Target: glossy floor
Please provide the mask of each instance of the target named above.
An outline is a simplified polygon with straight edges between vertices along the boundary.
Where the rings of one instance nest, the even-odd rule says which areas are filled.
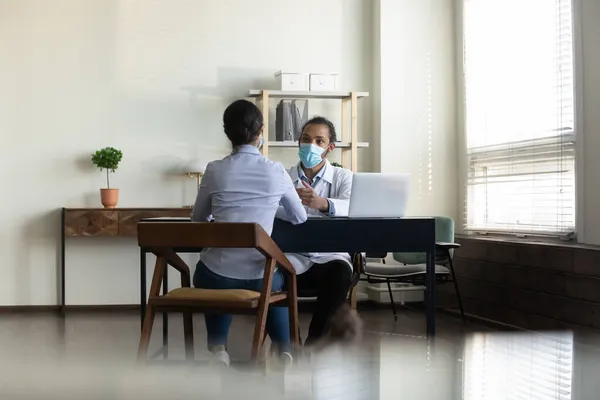
[[[467,323],[443,314],[438,315],[438,334],[433,342],[424,337],[425,320],[419,312],[403,311],[396,323],[388,310],[361,311],[367,333],[359,349],[333,347],[311,357],[302,357],[295,366],[284,373],[274,359],[259,367],[245,362],[249,355],[253,324],[252,317],[236,317],[230,333],[229,350],[236,362],[225,372],[206,364],[205,336],[202,316],[197,316],[195,323],[196,361],[193,366],[183,363],[183,339],[181,317],[171,316],[168,361],[156,360],[143,369],[135,368],[134,362],[139,333],[139,320],[136,314],[110,313],[70,313],[64,318],[47,314],[3,315],[0,319],[0,399],[109,399],[224,398],[401,399],[596,399],[600,389],[600,341],[590,335],[581,337],[568,332],[525,333],[521,332],[494,332],[488,327]],[[150,353],[160,353],[162,340],[160,320],[156,323]],[[302,329],[306,330],[308,315],[302,314]]]

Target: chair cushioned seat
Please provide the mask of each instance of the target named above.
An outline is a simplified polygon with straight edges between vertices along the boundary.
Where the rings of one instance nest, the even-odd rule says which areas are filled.
[[[255,291],[239,289],[201,289],[184,287],[171,290],[164,297],[172,298],[196,300],[203,301],[245,301],[260,298],[260,293]]]
[[[375,262],[367,262],[365,266],[365,274],[368,275],[386,277],[405,277],[425,274],[426,270],[426,264],[420,264],[407,265],[397,264],[386,264]],[[436,265],[435,268],[436,275],[450,274],[449,269],[440,265]]]
[[[202,309],[214,307],[218,309],[254,309],[258,307],[260,298],[260,293],[255,291],[239,289],[201,289],[185,287],[172,290],[164,296],[150,297],[147,303],[159,307],[188,307]],[[270,304],[278,303],[287,299],[287,292],[272,292],[269,299]]]

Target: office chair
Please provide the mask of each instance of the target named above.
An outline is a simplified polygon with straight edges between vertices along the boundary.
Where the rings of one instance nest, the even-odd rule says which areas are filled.
[[[392,290],[391,283],[410,283],[424,288],[424,284],[426,269],[425,264],[426,258],[424,253],[393,253],[393,259],[400,264],[386,264],[385,259],[388,253],[366,253],[366,259],[379,259],[379,262],[365,261],[364,272],[365,277],[361,280],[371,283],[386,283],[395,320],[397,320],[397,312]],[[454,242],[454,221],[447,217],[435,217],[436,241],[435,268],[436,282],[447,282],[451,273],[462,318],[464,322],[464,311],[453,264],[453,252],[461,246]]]

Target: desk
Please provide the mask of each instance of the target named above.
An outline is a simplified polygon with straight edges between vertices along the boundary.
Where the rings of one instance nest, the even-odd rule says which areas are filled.
[[[272,235],[273,239],[282,251],[290,253],[321,252],[419,252],[426,253],[426,289],[425,293],[426,309],[426,330],[428,335],[433,336],[435,332],[435,220],[431,218],[320,218],[310,219],[303,224],[295,225],[276,219]],[[146,299],[146,249],[141,248],[140,277],[142,319],[145,313]],[[190,221],[189,218],[164,218],[154,219],[141,219],[140,223],[163,222],[177,222]],[[178,252],[200,252],[199,248],[182,248],[174,249]],[[167,286],[163,281],[163,291]]]

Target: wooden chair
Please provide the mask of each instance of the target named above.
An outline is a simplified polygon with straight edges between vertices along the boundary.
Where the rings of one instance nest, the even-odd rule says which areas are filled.
[[[369,283],[386,283],[395,320],[397,320],[397,313],[391,283],[410,283],[414,286],[410,290],[417,288],[425,289],[424,283],[426,275],[425,255],[420,253],[393,253],[394,259],[398,264],[386,264],[385,259],[388,253],[366,253],[367,258],[380,259],[380,262],[366,261],[364,273]],[[463,321],[465,321],[464,311],[453,263],[454,250],[460,248],[460,244],[454,243],[454,221],[448,217],[435,217],[436,240],[435,267],[436,282],[444,283],[448,281],[448,275],[452,276],[459,307]],[[403,288],[398,290],[402,292]]]
[[[289,307],[290,333],[294,350],[299,346],[298,325],[297,291],[295,269],[266,232],[256,223],[201,223],[179,222],[143,222],[138,225],[138,244],[157,256],[138,351],[138,359],[142,360],[146,358],[156,312],[179,312],[183,314],[186,359],[192,360],[194,356],[192,313],[205,312],[235,314],[253,314],[257,316],[254,333],[251,356],[253,360],[257,358],[265,336],[265,327],[268,308],[275,303],[284,304]],[[222,248],[255,248],[266,257],[263,286],[261,292],[246,290],[212,290],[191,288],[190,269],[176,253],[177,249],[200,249],[205,247]],[[161,297],[160,292],[162,280],[169,264],[181,273],[181,288],[174,289]],[[276,265],[284,272],[288,292],[272,292],[272,280]]]

